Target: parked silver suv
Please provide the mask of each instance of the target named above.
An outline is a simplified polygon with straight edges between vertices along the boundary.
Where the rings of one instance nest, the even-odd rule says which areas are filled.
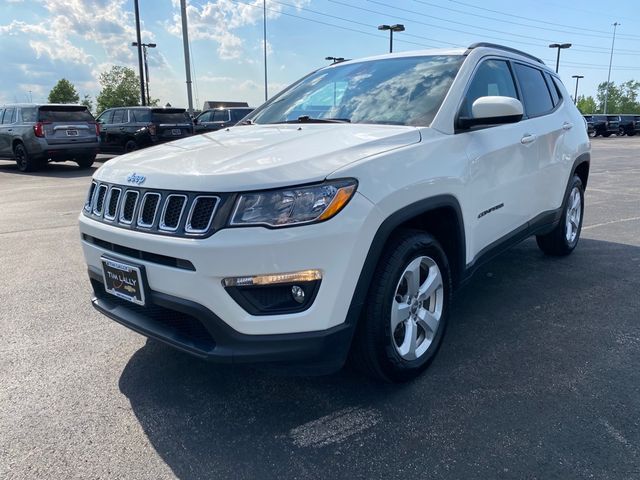
[[[34,171],[52,161],[74,161],[82,168],[89,168],[94,162],[99,146],[99,126],[85,105],[51,104],[14,104],[0,106],[0,158],[15,159],[19,170],[25,172]]]

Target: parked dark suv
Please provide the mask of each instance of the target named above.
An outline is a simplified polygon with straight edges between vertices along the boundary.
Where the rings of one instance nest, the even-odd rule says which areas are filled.
[[[207,110],[203,112],[194,119],[194,123],[195,133],[203,133],[211,131],[215,131],[224,128],[235,125],[246,116],[250,114],[255,109],[248,107],[231,107],[227,108],[219,108]]]
[[[629,136],[633,136],[637,133],[640,133],[640,115],[633,115],[628,114],[624,115],[620,115],[620,124],[619,128],[620,134],[625,134]]]
[[[20,172],[34,171],[52,161],[74,161],[82,168],[89,168],[94,162],[98,149],[98,127],[93,116],[84,105],[51,104],[14,104],[0,106],[0,158],[15,159]]]
[[[618,115],[593,115],[593,119],[595,131],[595,136],[601,135],[604,137],[608,137],[613,134],[619,134],[619,124],[620,119]]]
[[[130,152],[137,149],[193,135],[193,122],[184,108],[125,107],[108,109],[101,113],[97,119],[100,125],[100,151],[107,153],[117,153]]]
[[[595,129],[593,117],[592,115],[583,115],[587,128],[587,132],[590,137],[594,137],[595,135]]]

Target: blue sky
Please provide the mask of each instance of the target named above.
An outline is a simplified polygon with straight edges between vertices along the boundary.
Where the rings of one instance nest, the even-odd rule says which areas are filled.
[[[519,0],[267,0],[269,94],[273,94],[306,73],[327,63],[325,56],[355,58],[387,52],[388,35],[375,29],[380,23],[403,23],[407,31],[394,35],[394,51],[466,46],[479,40],[500,43],[524,50],[542,58],[550,65],[555,65],[555,52],[548,48],[549,43],[573,43],[573,48],[561,52],[560,73],[568,89],[573,92],[573,74],[584,75],[578,94],[594,94],[598,83],[606,80],[614,21],[619,21],[611,77],[615,83],[640,78],[640,11],[637,0],[618,0],[613,8],[604,8],[603,0]],[[129,45],[135,38],[132,0],[0,0],[0,103],[27,100],[31,94],[34,101],[44,100],[57,80],[64,77],[75,83],[80,93],[95,96],[99,90],[97,76],[113,64],[137,67],[135,51]],[[241,100],[257,106],[263,101],[262,0],[188,0],[195,100],[200,107],[205,100]],[[163,103],[186,106],[184,67],[178,0],[140,0],[144,42],[154,42],[159,45],[150,54],[151,94]]]

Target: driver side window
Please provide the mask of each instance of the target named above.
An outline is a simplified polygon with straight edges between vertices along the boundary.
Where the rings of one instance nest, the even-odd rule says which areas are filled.
[[[474,101],[481,97],[488,96],[502,96],[518,98],[514,80],[511,71],[507,62],[503,60],[486,60],[480,65],[476,71],[469,87],[461,108],[460,113],[461,117],[472,117],[472,106]]]

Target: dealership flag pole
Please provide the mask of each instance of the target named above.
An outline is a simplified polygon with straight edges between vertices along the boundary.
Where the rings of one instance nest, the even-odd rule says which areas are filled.
[[[136,29],[137,43],[138,58],[139,70],[140,81],[141,103],[142,106],[146,106],[145,84],[143,68],[142,49],[141,35],[139,13],[139,7],[138,0],[134,0],[134,8]]]
[[[185,64],[188,104],[188,110],[191,115],[193,115],[193,111],[192,84],[190,66],[189,44],[188,35],[187,15],[186,6],[186,0],[181,0],[181,10],[182,26],[183,40]]]

